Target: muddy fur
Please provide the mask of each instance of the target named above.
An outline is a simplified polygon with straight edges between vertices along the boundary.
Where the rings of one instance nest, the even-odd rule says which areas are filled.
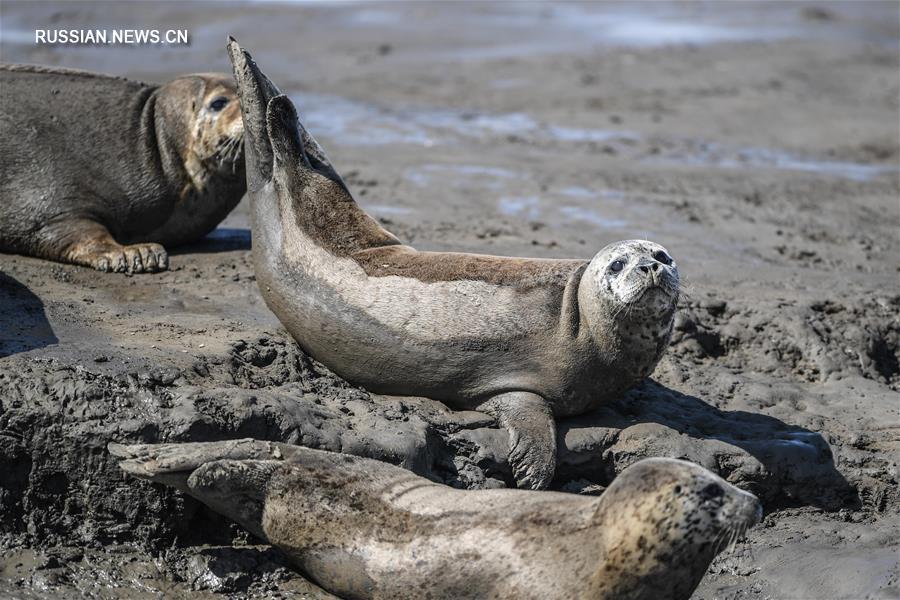
[[[121,468],[132,475],[178,487],[283,550],[312,580],[341,597],[358,599],[469,598],[562,598],[604,600],[656,598],[664,600],[687,600],[716,554],[759,522],[763,511],[757,499],[693,463],[669,459],[647,459],[629,467],[600,498],[553,493],[512,490],[459,491],[442,486],[393,466],[361,458],[247,439],[212,443],[148,445],[110,445],[110,453],[122,459]]]

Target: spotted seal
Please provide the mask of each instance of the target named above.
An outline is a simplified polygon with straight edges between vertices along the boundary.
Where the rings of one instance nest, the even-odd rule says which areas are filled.
[[[358,206],[315,139],[303,127],[290,100],[260,71],[248,53],[232,40],[228,43],[244,118],[248,192],[252,200],[251,216],[255,272],[264,300],[303,349],[341,376],[376,393],[431,397],[458,409],[475,409],[489,413],[509,432],[509,460],[519,487],[544,488],[552,481],[556,458],[555,417],[582,414],[616,397],[651,373],[669,342],[679,290],[679,270],[666,249],[651,241],[631,240],[609,244],[589,261],[515,258],[459,253],[415,251],[384,229]]]
[[[398,467],[370,459],[282,444],[247,439],[221,442],[124,446],[111,443],[110,452],[123,459],[119,467],[133,475],[175,486],[284,551],[303,572],[323,588],[343,598],[366,599],[509,599],[675,600],[689,598],[718,552],[762,518],[759,500],[696,464],[675,459],[647,458],[625,469],[600,497],[510,489],[458,490],[430,481]]]
[[[150,272],[167,269],[168,259],[165,247],[192,241],[211,231],[241,199],[246,188],[242,152],[242,121],[233,80],[228,75],[208,73],[181,76],[163,85],[153,85],[85,71],[36,66],[0,64],[0,224],[0,250],[88,266],[104,271]]]

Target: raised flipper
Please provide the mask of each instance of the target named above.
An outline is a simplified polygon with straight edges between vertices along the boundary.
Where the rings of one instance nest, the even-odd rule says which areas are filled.
[[[100,223],[89,219],[67,219],[47,226],[38,234],[39,242],[39,255],[49,259],[91,267],[101,271],[110,272],[144,273],[161,271],[168,269],[168,256],[164,247],[156,243],[141,243],[129,245],[123,245],[117,242],[107,228]]]
[[[267,108],[272,99],[280,95],[280,90],[258,67],[248,52],[241,47],[233,38],[229,38],[228,49],[241,102],[242,115],[244,124],[248,185],[248,190],[257,191],[271,178],[273,155],[267,127]],[[321,147],[299,122],[295,113],[290,128],[295,130],[302,149],[294,155],[299,158],[300,154],[304,154],[303,160],[315,171],[342,185],[342,181]]]
[[[509,462],[517,482],[518,487],[537,490],[546,488],[551,482],[554,476],[556,461],[556,427],[550,404],[539,395],[529,392],[509,392],[495,396],[477,408],[496,418],[499,424],[509,432]]]

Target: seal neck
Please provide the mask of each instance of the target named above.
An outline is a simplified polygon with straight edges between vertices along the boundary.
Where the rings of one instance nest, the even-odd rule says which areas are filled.
[[[145,138],[145,142],[151,154],[156,157],[159,167],[166,176],[164,180],[172,182],[189,180],[183,165],[184,161],[183,156],[188,144],[188,137],[191,132],[186,131],[183,121],[177,114],[174,119],[168,114],[170,110],[164,102],[160,102],[160,94],[161,86],[149,89],[149,95],[144,106],[142,116],[142,128]],[[180,195],[183,190],[173,190]]]

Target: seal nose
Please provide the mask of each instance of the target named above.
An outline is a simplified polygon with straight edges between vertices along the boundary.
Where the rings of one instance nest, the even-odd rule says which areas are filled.
[[[658,262],[655,262],[651,264],[643,264],[638,266],[639,270],[645,273],[650,273],[651,271],[656,272],[660,266]]]

